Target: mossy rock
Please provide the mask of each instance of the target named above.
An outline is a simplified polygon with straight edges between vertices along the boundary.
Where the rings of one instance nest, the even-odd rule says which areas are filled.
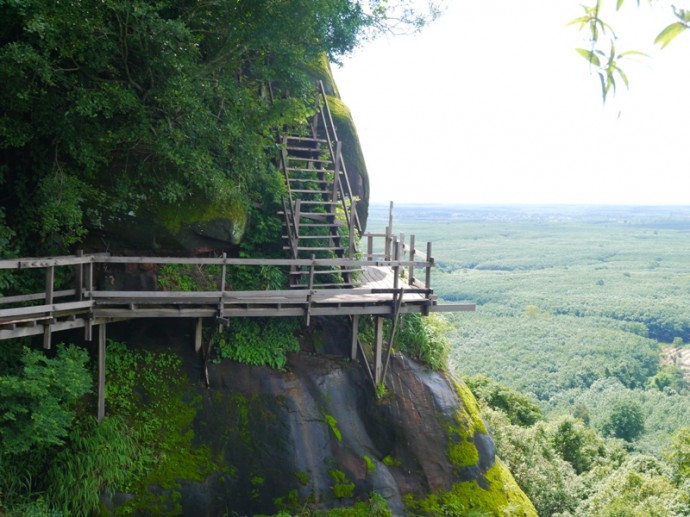
[[[160,203],[148,205],[142,213],[130,214],[118,224],[109,225],[110,250],[118,251],[119,248],[131,248],[174,251],[185,250],[191,252],[206,252],[218,249],[226,249],[238,245],[244,236],[249,222],[248,208],[241,202],[224,204],[211,202],[201,196],[195,196],[183,203],[168,204]]]

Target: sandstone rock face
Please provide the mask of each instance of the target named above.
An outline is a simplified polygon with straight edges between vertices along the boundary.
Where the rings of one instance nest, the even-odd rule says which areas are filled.
[[[463,499],[467,509],[475,509],[494,515],[536,515],[530,503],[495,457],[494,445],[481,419],[473,397],[462,384],[401,356],[392,356],[387,395],[378,400],[364,367],[347,359],[346,327],[324,322],[324,348],[330,351],[342,347],[342,355],[316,355],[304,352],[290,356],[286,372],[225,362],[209,366],[209,389],[196,384],[203,401],[195,419],[194,430],[197,443],[209,447],[214,458],[225,467],[201,483],[186,483],[181,492],[181,505],[187,516],[235,514],[240,515],[271,514],[281,510],[297,510],[305,505],[323,509],[350,505],[359,500],[367,500],[373,491],[386,498],[393,515],[433,515],[444,501]]]

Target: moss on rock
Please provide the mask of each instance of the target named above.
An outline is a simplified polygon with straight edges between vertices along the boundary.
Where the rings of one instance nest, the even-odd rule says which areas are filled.
[[[434,516],[439,515],[465,515],[471,512],[475,515],[525,517],[537,516],[537,512],[531,502],[517,484],[508,469],[498,460],[486,474],[485,483],[477,480],[455,483],[449,491],[437,494],[432,494],[423,499],[415,499],[409,496],[406,501],[413,514]]]

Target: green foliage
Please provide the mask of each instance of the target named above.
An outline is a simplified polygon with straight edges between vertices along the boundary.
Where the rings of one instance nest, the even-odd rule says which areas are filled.
[[[158,285],[162,290],[173,291],[183,291],[187,292],[196,291],[212,291],[220,289],[221,273],[221,267],[216,265],[207,266],[186,264],[165,264],[160,267],[158,271],[157,278]]]
[[[647,380],[647,387],[657,389],[661,391],[668,389],[678,393],[682,393],[686,391],[688,387],[687,381],[685,379],[682,371],[679,367],[672,365],[663,365],[656,374]]]
[[[97,227],[124,220],[130,212],[143,216],[150,206],[185,204],[199,198],[222,204],[261,202],[262,192],[273,188],[279,175],[270,163],[278,154],[273,129],[303,122],[311,109],[312,87],[301,64],[315,62],[324,52],[334,59],[351,51],[373,22],[357,2],[346,0],[254,3],[208,2],[202,9],[181,0],[144,1],[90,0],[57,4],[50,0],[3,2],[3,31],[0,40],[0,104],[4,107],[0,122],[3,190],[14,194],[3,198],[2,207],[23,254],[63,251],[83,237],[87,227]],[[290,90],[291,98],[269,101],[266,86],[269,82],[278,91]]]
[[[503,411],[508,417],[511,423],[515,425],[529,426],[542,419],[541,408],[532,400],[528,397],[497,382],[492,380],[484,375],[477,375],[464,378],[464,381],[472,391],[476,398],[493,408]]]
[[[621,401],[614,405],[608,418],[602,427],[603,434],[607,436],[612,436],[630,442],[638,438],[642,433],[644,429],[644,418],[640,404],[633,401]]]
[[[325,420],[334,436],[339,442],[342,441],[342,435],[339,429],[337,424],[337,420],[331,415],[324,415]]]
[[[674,433],[670,446],[665,452],[665,454],[674,471],[674,477],[677,483],[681,483],[685,480],[690,479],[690,427],[682,427]]]
[[[448,492],[432,494],[424,499],[418,500],[412,497],[406,497],[406,504],[414,510],[424,515],[435,516],[500,516],[521,515],[533,517],[537,515],[531,503],[518,488],[509,472],[502,463],[498,462],[486,472],[486,482],[481,487],[476,481],[455,483]]]
[[[555,450],[561,458],[570,463],[577,474],[589,471],[599,459],[606,456],[606,448],[605,441],[593,430],[585,426],[582,421],[569,416],[565,416],[553,422],[551,429],[552,436],[551,440]]]
[[[332,469],[328,471],[334,483],[331,488],[336,498],[340,499],[352,497],[354,492],[355,484],[348,479],[344,472],[337,469]]]
[[[450,345],[445,332],[450,328],[449,324],[443,316],[433,313],[428,316],[413,313],[401,315],[396,332],[394,347],[399,350],[420,361],[425,363],[435,370],[442,371],[447,370]],[[361,332],[362,339],[370,344],[374,342],[373,325],[363,325]],[[384,323],[384,335],[391,335],[391,322],[387,319]]]
[[[268,319],[248,318],[234,318],[229,333],[217,334],[215,338],[219,357],[257,366],[265,365],[274,368],[282,368],[287,360],[286,353],[299,351],[299,343],[295,334],[301,326],[296,318],[272,318]]]
[[[376,468],[376,464],[368,455],[364,455],[363,458],[367,468],[367,473],[371,474],[371,473],[375,472]]]
[[[141,451],[133,436],[134,432],[119,417],[107,417],[99,425],[94,418],[86,417],[72,430],[69,444],[58,452],[52,461],[47,472],[48,491],[47,496],[53,507],[60,509],[64,515],[87,516],[98,510],[101,495],[110,495],[116,490],[128,490],[143,466],[137,465],[141,460]]]
[[[407,213],[411,223],[398,224],[397,231],[425,236],[434,242],[434,253],[439,268],[434,277],[435,292],[447,300],[478,302],[477,313],[452,315],[452,365],[463,374],[488,376],[492,381],[478,383],[477,395],[500,456],[541,515],[688,515],[688,475],[683,471],[686,436],[677,430],[690,427],[690,402],[677,370],[660,364],[662,343],[687,342],[690,328],[686,307],[690,304],[686,255],[688,210],[681,210],[671,215],[657,209],[521,208],[462,209],[438,207],[422,211],[417,207]],[[542,419],[530,424],[512,413],[525,402],[514,399],[516,391],[541,406]],[[376,232],[377,206],[371,206],[369,224]],[[379,219],[382,225],[387,223],[387,211]],[[669,464],[660,459],[664,450]]]
[[[55,357],[50,358],[43,352],[25,348],[21,357],[21,362],[13,369],[9,369],[0,376],[0,440],[2,456],[20,454],[24,453],[32,449],[64,444],[75,414],[74,405],[91,387],[91,379],[85,366],[88,360],[88,356],[85,350],[72,346],[58,345]]]

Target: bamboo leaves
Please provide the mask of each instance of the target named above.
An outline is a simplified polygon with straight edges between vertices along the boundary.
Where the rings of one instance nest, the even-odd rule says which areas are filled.
[[[674,6],[673,8],[675,16],[677,17],[679,21],[672,23],[662,30],[656,38],[654,42],[656,44],[660,44],[662,49],[664,48],[674,39],[680,34],[690,27],[690,10],[679,9]]]

